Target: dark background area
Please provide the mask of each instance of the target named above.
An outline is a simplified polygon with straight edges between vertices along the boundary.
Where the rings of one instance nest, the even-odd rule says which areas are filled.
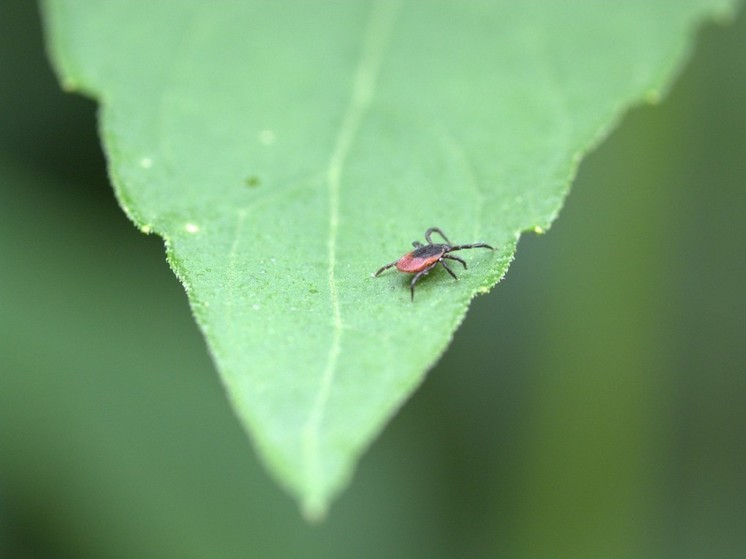
[[[266,474],[232,413],[189,310],[183,290],[167,266],[159,238],[138,233],[115,204],[97,134],[94,102],[61,92],[46,60],[36,5],[21,0],[0,3],[0,387],[0,557],[283,557],[740,558],[746,556],[746,249],[746,17],[725,26],[707,25],[699,35],[696,54],[661,106],[635,108],[609,139],[585,160],[559,220],[545,236],[525,236],[507,278],[488,295],[477,299],[451,347],[420,389],[362,459],[355,477],[322,525],[306,525],[295,504]]]

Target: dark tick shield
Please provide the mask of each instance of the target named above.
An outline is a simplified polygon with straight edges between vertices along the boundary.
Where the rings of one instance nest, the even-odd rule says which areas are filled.
[[[411,298],[413,301],[415,285],[420,278],[426,275],[440,263],[452,277],[457,280],[458,278],[446,262],[445,259],[456,261],[462,264],[466,270],[467,266],[466,261],[449,253],[464,249],[481,248],[495,249],[486,243],[477,243],[461,245],[453,245],[439,228],[434,227],[428,229],[425,234],[426,246],[417,241],[413,242],[414,250],[405,254],[396,261],[388,264],[379,269],[374,275],[378,276],[385,270],[395,266],[401,272],[415,275],[410,283]],[[431,239],[432,233],[438,233],[446,242],[442,244],[433,243]]]

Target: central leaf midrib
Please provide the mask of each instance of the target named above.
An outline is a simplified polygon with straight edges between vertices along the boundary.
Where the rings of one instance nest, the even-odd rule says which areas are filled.
[[[302,432],[305,478],[309,499],[306,504],[306,512],[313,516],[320,514],[319,505],[322,492],[320,485],[319,440],[319,430],[337,367],[343,328],[335,276],[341,178],[344,166],[355,137],[373,96],[378,73],[390,32],[393,27],[399,3],[387,0],[377,2],[371,11],[362,45],[360,58],[356,68],[351,97],[339,129],[327,170],[329,225],[327,246],[328,272],[333,331],[331,343],[320,381],[318,392]]]

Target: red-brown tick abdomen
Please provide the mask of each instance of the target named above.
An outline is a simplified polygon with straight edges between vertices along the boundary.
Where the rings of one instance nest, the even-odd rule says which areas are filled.
[[[445,245],[425,245],[414,250],[404,255],[396,262],[395,266],[399,271],[412,274],[420,272],[431,266],[441,258],[446,251]]]

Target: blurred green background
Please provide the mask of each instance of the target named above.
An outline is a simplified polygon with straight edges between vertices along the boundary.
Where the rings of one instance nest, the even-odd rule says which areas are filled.
[[[266,474],[232,414],[178,282],[166,265],[161,240],[140,234],[114,202],[96,132],[94,103],[61,92],[45,59],[37,8],[31,1],[0,2],[0,409],[0,557],[215,557],[276,558],[393,557],[624,558],[746,558],[746,146],[746,17],[724,27],[709,24],[698,37],[696,55],[661,106],[633,109],[613,136],[586,159],[559,220],[547,235],[525,237],[506,279],[490,295],[476,299],[454,342],[426,382],[364,456],[351,486],[338,499],[325,523],[313,527],[303,521],[295,504]]]

